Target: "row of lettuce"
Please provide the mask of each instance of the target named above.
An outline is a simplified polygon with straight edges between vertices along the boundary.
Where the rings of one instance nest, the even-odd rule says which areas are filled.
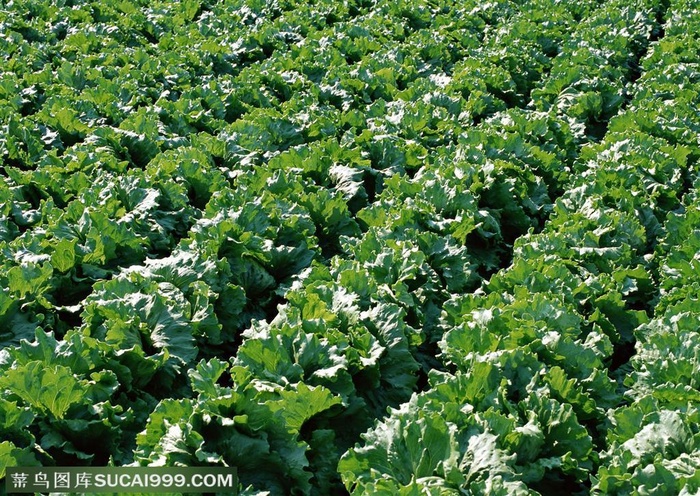
[[[0,391],[0,464],[224,464],[236,466],[247,493],[331,494],[344,487],[355,494],[457,494],[461,488],[480,494],[549,493],[576,486],[608,494],[665,482],[691,494],[697,482],[696,368],[693,303],[697,297],[697,195],[694,190],[698,121],[692,107],[698,81],[692,33],[693,3],[640,1],[578,2],[574,6],[536,0],[521,2],[341,3],[182,3],[102,5],[98,2],[71,9],[38,2],[29,18],[14,11],[13,70],[2,73],[4,181],[2,194],[0,300]]]
[[[455,297],[446,303],[442,319],[445,331],[440,347],[443,358],[455,367],[450,373],[432,373],[430,389],[413,397],[365,435],[365,442],[348,451],[339,465],[347,486],[363,494],[458,494],[461,487],[477,494],[549,494],[573,488],[578,481],[582,494],[592,480],[591,494],[696,494],[700,488],[700,433],[698,429],[698,242],[698,136],[700,120],[694,106],[700,86],[697,58],[697,6],[692,2],[671,2],[664,38],[642,60],[642,74],[624,111],[612,119],[602,143],[584,148],[572,176],[572,187],[559,199],[542,233],[524,235],[516,241],[513,264],[490,279],[480,292]]]
[[[633,128],[655,137],[665,146],[675,144],[676,149],[687,155],[687,163],[692,165],[686,178],[688,187],[681,206],[665,218],[654,251],[651,266],[659,292],[655,305],[653,319],[634,330],[637,353],[631,358],[629,375],[624,382],[629,405],[618,409],[611,416],[611,425],[604,462],[605,468],[600,468],[595,487],[600,494],[623,493],[644,486],[661,493],[670,491],[684,496],[700,492],[700,434],[698,430],[700,387],[697,381],[699,312],[700,287],[698,283],[700,236],[698,217],[700,202],[700,181],[697,173],[700,148],[697,137],[700,132],[700,116],[693,109],[700,93],[700,73],[697,55],[698,40],[692,35],[700,26],[697,3],[684,0],[676,3],[666,27],[666,36],[646,61],[643,89],[632,102],[628,122],[620,121],[619,131]]]

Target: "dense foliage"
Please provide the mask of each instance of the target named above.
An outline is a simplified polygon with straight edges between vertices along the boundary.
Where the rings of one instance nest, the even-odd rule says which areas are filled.
[[[211,0],[87,2],[35,0],[0,3],[0,479],[9,465],[222,465],[238,467],[242,494],[677,494],[700,495],[700,112],[700,4],[694,0],[476,0],[218,1]]]

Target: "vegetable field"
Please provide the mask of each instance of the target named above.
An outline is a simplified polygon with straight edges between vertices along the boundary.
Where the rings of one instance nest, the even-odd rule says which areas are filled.
[[[242,495],[700,495],[700,0],[320,0],[0,1],[0,483],[8,466],[237,466]]]

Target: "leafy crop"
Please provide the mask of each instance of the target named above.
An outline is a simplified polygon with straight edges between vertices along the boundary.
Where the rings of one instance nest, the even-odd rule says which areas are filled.
[[[0,6],[0,411],[0,478],[8,466],[95,465],[221,465],[238,467],[242,494],[697,494],[700,483],[698,320],[700,232],[698,6],[694,0],[472,1],[213,1],[129,2],[11,2]]]

